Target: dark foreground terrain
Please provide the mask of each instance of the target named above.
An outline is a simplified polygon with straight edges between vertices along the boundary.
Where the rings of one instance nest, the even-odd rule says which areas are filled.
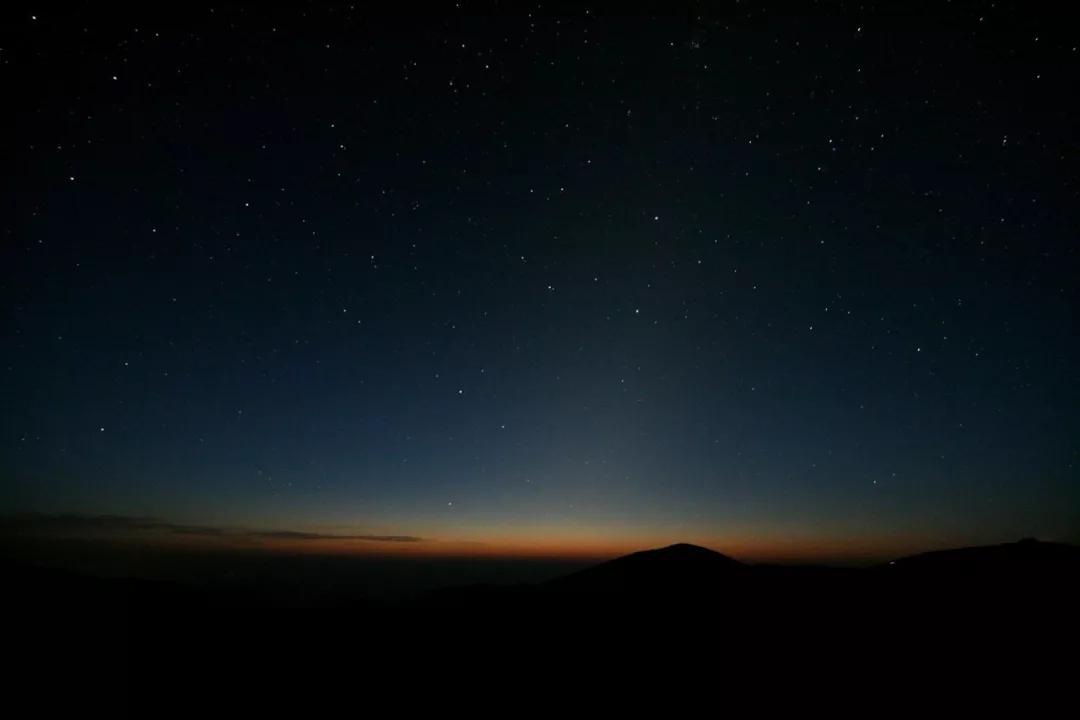
[[[388,675],[400,679],[416,672],[455,676],[481,670],[512,675],[523,672],[572,673],[598,681],[619,666],[670,670],[690,662],[698,673],[751,672],[760,680],[776,672],[836,676],[836,683],[899,668],[960,679],[978,662],[1019,671],[1038,665],[1045,683],[1060,683],[1042,664],[1066,678],[1075,659],[1080,595],[1080,547],[1028,540],[1012,544],[927,553],[864,569],[746,565],[700,546],[678,545],[637,553],[539,582],[458,587],[380,596],[345,580],[309,589],[255,582],[208,584],[105,578],[11,562],[5,567],[9,652],[17,653],[29,683],[63,675],[75,678],[69,687],[100,704],[168,696],[185,707],[196,698],[288,687],[301,680],[345,684]],[[190,683],[192,695],[176,696],[177,682]]]

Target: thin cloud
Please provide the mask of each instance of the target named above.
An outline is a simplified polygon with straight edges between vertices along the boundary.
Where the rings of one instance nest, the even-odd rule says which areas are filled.
[[[330,534],[294,531],[251,531],[245,534],[251,537],[271,539],[316,540],[324,540],[328,539],[339,540],[355,540],[389,542],[421,542],[423,538],[405,535],[366,535],[344,534]]]
[[[172,523],[149,517],[137,517],[114,515],[95,515],[26,513],[0,517],[0,527],[8,531],[25,532],[84,533],[147,531],[161,531],[189,535],[221,535],[225,532],[223,528]]]
[[[0,532],[19,534],[29,533],[59,535],[68,535],[143,532],[161,532],[180,535],[220,537],[242,537],[304,541],[313,540],[347,540],[381,542],[421,542],[424,538],[407,535],[337,534],[282,530],[249,530],[212,526],[178,524],[151,517],[138,517],[114,515],[51,514],[39,513],[23,513],[0,517]]]

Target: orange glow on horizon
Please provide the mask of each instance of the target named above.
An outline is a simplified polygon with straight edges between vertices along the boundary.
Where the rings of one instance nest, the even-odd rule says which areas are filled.
[[[639,551],[685,542],[700,545],[747,563],[832,563],[855,564],[881,561],[929,550],[973,544],[970,537],[936,538],[915,533],[866,535],[828,534],[807,530],[782,532],[777,529],[734,528],[726,534],[703,532],[679,532],[661,528],[589,527],[568,526],[546,527],[504,527],[472,528],[467,531],[447,528],[417,537],[385,535],[351,535],[339,528],[332,533],[315,528],[305,531],[267,531],[162,523],[160,527],[82,527],[29,530],[20,537],[50,541],[93,541],[125,545],[129,548],[191,552],[248,552],[299,555],[346,555],[407,558],[466,558],[551,559],[599,561]]]
[[[920,538],[850,538],[811,536],[770,536],[678,537],[655,535],[607,537],[545,534],[541,537],[491,536],[483,540],[461,539],[421,539],[413,541],[390,541],[329,537],[305,538],[253,536],[244,534],[206,536],[153,533],[143,533],[138,535],[112,539],[133,542],[146,546],[197,551],[231,551],[305,555],[347,555],[408,558],[479,558],[593,560],[600,561],[639,551],[685,542],[703,546],[748,563],[794,562],[799,563],[853,563],[877,561],[937,548],[933,542],[920,542]]]

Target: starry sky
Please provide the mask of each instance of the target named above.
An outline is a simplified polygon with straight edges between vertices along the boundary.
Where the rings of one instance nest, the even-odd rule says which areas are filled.
[[[5,8],[0,53],[6,112],[0,251],[0,510],[189,543],[233,542],[351,552],[602,554],[678,541],[699,542],[742,558],[859,556],[1021,538],[1080,540],[1078,273],[1078,44],[1073,25],[1019,3],[702,3],[619,16],[598,5],[457,3],[374,15],[364,3],[274,8],[230,4],[104,11],[96,4]]]

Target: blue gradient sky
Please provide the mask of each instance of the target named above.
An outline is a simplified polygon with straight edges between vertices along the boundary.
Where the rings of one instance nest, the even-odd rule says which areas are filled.
[[[687,539],[752,555],[838,555],[1034,537],[1076,541],[1080,527],[1077,463],[1076,203],[1075,110],[1066,87],[1078,60],[1053,18],[948,9],[933,17],[737,8],[714,16],[614,17],[569,10],[527,18],[437,13],[421,23],[333,9],[70,15],[19,17],[7,57],[19,114],[4,144],[15,172],[5,173],[0,451],[0,499],[6,512],[112,514],[218,526],[407,535],[500,548],[611,549]]]

